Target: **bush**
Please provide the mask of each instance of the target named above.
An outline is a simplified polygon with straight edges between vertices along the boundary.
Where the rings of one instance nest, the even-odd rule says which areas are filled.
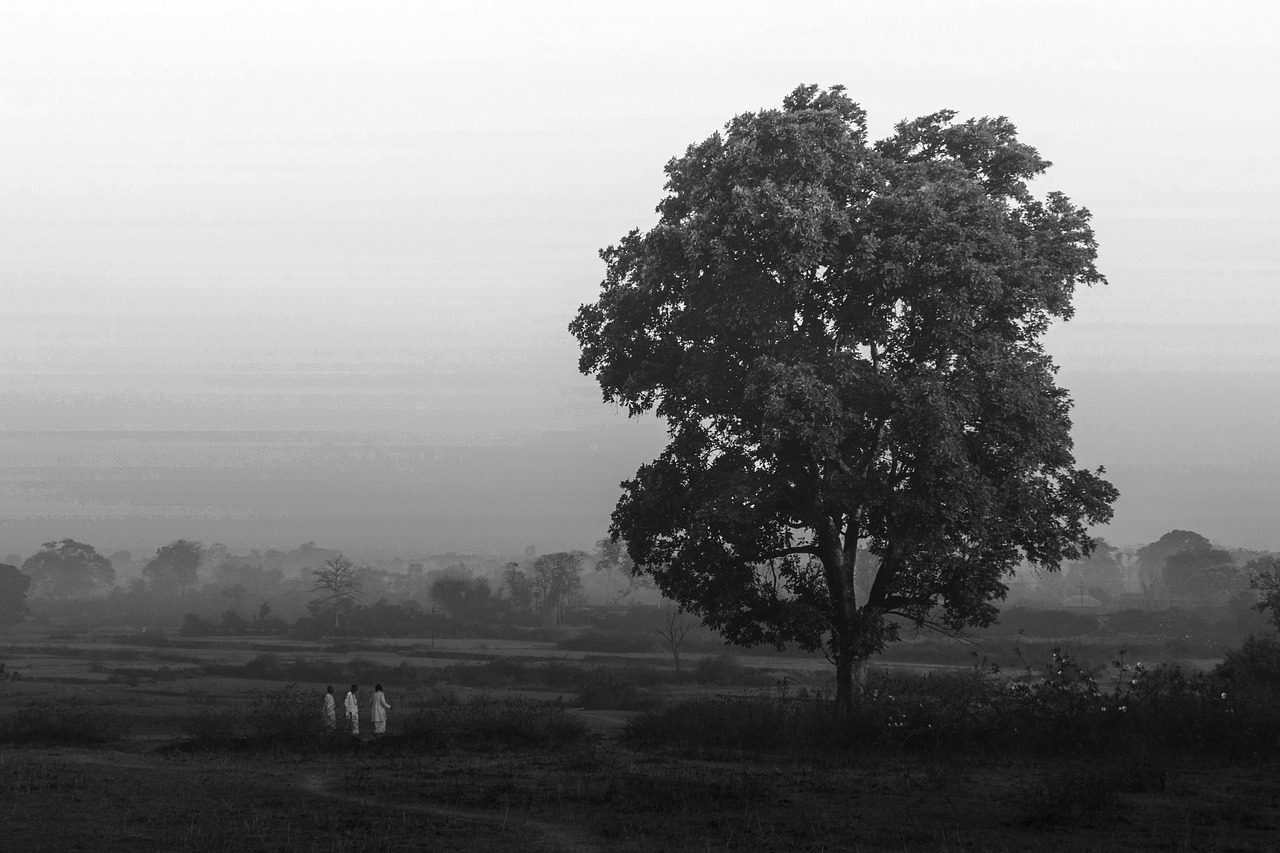
[[[684,747],[709,747],[768,751],[782,749],[825,749],[843,744],[867,749],[926,750],[941,747],[1002,754],[1061,755],[1127,758],[1167,754],[1170,749],[1201,750],[1230,755],[1280,755],[1280,689],[1263,679],[1279,669],[1280,639],[1273,645],[1256,642],[1223,667],[1227,675],[1190,673],[1177,666],[1146,667],[1125,663],[1123,651],[1106,672],[1083,667],[1069,654],[1055,650],[1043,670],[1009,679],[995,667],[976,667],[965,675],[930,674],[922,677],[873,675],[855,705],[847,731],[836,722],[830,702],[806,698],[719,699],[685,703],[638,717],[627,730],[633,740]],[[1145,773],[1143,786],[1159,782],[1136,758],[1129,775]]]
[[[330,736],[322,711],[323,694],[312,690],[303,690],[296,684],[290,684],[279,690],[257,694],[246,708],[219,707],[207,709],[186,721],[182,729],[191,741],[188,745],[206,748],[255,747],[276,749],[317,743]],[[340,725],[335,731],[343,731]]]
[[[461,745],[475,748],[496,747],[558,747],[582,742],[586,737],[586,727],[582,720],[568,714],[563,706],[518,699],[497,699],[478,697],[467,703],[420,706],[404,718],[404,722],[387,737],[385,742],[432,748],[450,745]]]
[[[202,711],[195,716],[183,722],[182,731],[190,739],[190,745],[207,748],[212,747],[225,747],[245,741],[247,735],[242,712],[230,708],[210,708]]]
[[[1001,612],[999,623],[986,629],[989,634],[999,636],[1021,634],[1028,637],[1045,638],[1067,637],[1095,633],[1099,627],[1098,619],[1092,615],[1058,610],[1041,610],[1015,606]]]
[[[579,701],[585,710],[615,710],[638,711],[653,710],[662,706],[665,697],[655,691],[641,688],[632,680],[618,670],[600,669],[588,676],[580,692]]]
[[[1117,632],[1127,634],[1138,634],[1159,635],[1168,633],[1172,621],[1168,615],[1167,611],[1151,611],[1135,609],[1129,609],[1110,614],[1107,618],[1107,626]]]
[[[218,633],[217,627],[193,613],[187,613],[185,616],[179,632],[180,635],[185,637],[206,636],[211,636]]]
[[[136,634],[116,636],[113,640],[114,644],[140,646],[154,648],[165,648],[171,645],[170,639],[159,633],[138,633]]]
[[[1223,662],[1217,669],[1218,673],[1229,681],[1241,686],[1246,683],[1269,686],[1280,687],[1280,635],[1269,634],[1249,636],[1239,649],[1227,653]]]
[[[832,703],[824,696],[803,697],[749,697],[700,699],[642,714],[630,721],[624,731],[624,738],[636,745],[665,745],[688,749],[771,751],[786,751],[826,749],[840,740]]]
[[[695,680],[701,684],[724,686],[762,687],[772,685],[774,680],[768,675],[756,669],[744,666],[734,655],[724,653],[717,655],[707,656],[699,660],[694,672]]]
[[[617,654],[633,654],[654,652],[659,646],[658,637],[650,632],[640,632],[605,630],[593,628],[557,643],[557,648],[564,650]]]
[[[249,736],[261,744],[281,744],[315,740],[327,732],[327,728],[322,711],[323,696],[315,691],[304,691],[296,684],[290,684],[278,691],[258,694],[250,705],[246,717]]]
[[[24,708],[0,720],[0,743],[60,746],[90,746],[103,744],[127,738],[131,731],[131,720],[123,714],[95,704],[86,704],[71,700],[45,700],[31,702]]]
[[[449,679],[460,685],[478,688],[503,688],[523,684],[535,683],[537,679],[533,672],[535,667],[513,658],[500,657],[480,665],[451,666],[447,668]]]

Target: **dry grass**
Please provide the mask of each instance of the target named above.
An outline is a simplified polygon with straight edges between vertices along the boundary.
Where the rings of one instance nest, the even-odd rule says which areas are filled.
[[[922,750],[887,741],[871,748],[824,749],[802,713],[758,699],[736,718],[689,718],[690,733],[738,720],[719,751],[691,750],[656,737],[619,741],[604,729],[588,730],[592,716],[494,691],[500,697],[472,704],[454,689],[394,693],[389,736],[379,739],[292,732],[310,723],[311,688],[289,691],[282,682],[198,678],[141,684],[27,680],[0,684],[0,719],[34,708],[71,708],[64,725],[95,730],[95,718],[77,716],[83,708],[100,709],[100,720],[133,719],[133,726],[107,727],[108,737],[81,742],[62,732],[0,748],[0,818],[6,851],[194,851],[531,850],[583,851],[724,850],[777,851],[1274,850],[1280,834],[1280,761],[1274,752],[1227,756],[1212,748],[1042,753],[972,749],[944,741]],[[764,731],[783,731],[795,727],[801,748],[751,748]],[[200,719],[227,723],[205,729],[202,749],[177,749]],[[277,739],[255,711],[286,722],[291,738]]]
[[[0,790],[7,849],[30,851],[265,850],[754,850],[1273,850],[1280,824],[1275,767],[1233,768],[1202,764],[1165,769],[1161,791],[1130,784],[1124,765],[1073,764],[1049,766],[1010,762],[956,764],[937,758],[852,764],[753,760],[709,761],[640,753],[605,743],[561,752],[552,750],[446,751],[433,755],[401,755],[375,746],[364,751],[291,757],[217,754],[169,755],[97,750],[12,750],[0,752]]]

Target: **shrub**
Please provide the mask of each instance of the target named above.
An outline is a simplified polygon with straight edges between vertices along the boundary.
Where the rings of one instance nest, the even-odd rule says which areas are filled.
[[[250,705],[246,715],[247,730],[251,738],[263,744],[281,744],[315,740],[327,732],[322,710],[322,696],[314,691],[304,691],[296,684],[290,684],[277,691],[258,694]]]
[[[184,618],[179,634],[184,637],[201,636],[210,636],[218,633],[217,627],[193,613],[187,613]]]
[[[290,684],[279,690],[257,694],[246,707],[222,707],[206,709],[184,723],[183,730],[190,740],[188,745],[206,748],[250,747],[277,749],[317,743],[330,734],[323,717],[322,694],[311,690],[303,690],[296,684]]]
[[[1000,622],[986,630],[991,634],[998,636],[1021,634],[1028,637],[1046,638],[1067,637],[1093,633],[1098,630],[1099,624],[1097,618],[1091,615],[1060,610],[1040,610],[1016,606],[1004,610],[1000,615]]]
[[[116,636],[113,640],[114,644],[129,645],[158,648],[170,647],[171,643],[167,637],[159,633],[136,633],[136,634]]]
[[[579,701],[585,710],[625,710],[629,711],[652,710],[661,706],[665,700],[662,695],[652,690],[642,688],[620,671],[609,669],[600,669],[588,676],[580,692]]]
[[[1227,652],[1223,662],[1216,671],[1225,678],[1238,684],[1242,682],[1253,682],[1259,685],[1280,686],[1280,635],[1270,634],[1249,636],[1239,649]]]
[[[0,743],[19,744],[35,744],[57,746],[89,746],[102,744],[127,738],[131,730],[131,721],[125,715],[97,704],[86,704],[71,700],[43,700],[30,702],[22,709],[0,720]]]
[[[1148,667],[1126,663],[1123,651],[1106,673],[1083,666],[1058,648],[1042,670],[1011,679],[994,667],[976,666],[968,675],[872,676],[854,709],[847,732],[838,725],[829,702],[796,698],[700,700],[642,715],[629,725],[628,736],[638,741],[685,747],[735,748],[748,750],[823,749],[842,744],[864,748],[887,748],[896,752],[940,747],[987,752],[1133,758],[1116,784],[1127,790],[1151,790],[1162,784],[1159,767],[1139,759],[1176,749],[1209,750],[1219,754],[1280,754],[1280,691],[1249,675],[1245,664],[1235,663],[1235,681],[1221,674],[1190,673],[1177,666]],[[1259,673],[1273,672],[1275,647],[1255,644],[1255,649],[1232,660],[1254,660]],[[1065,779],[1046,787],[1076,795],[1074,783]]]
[[[243,742],[247,736],[245,723],[242,712],[231,708],[209,708],[203,710],[195,716],[187,719],[182,725],[182,731],[190,739],[190,745],[201,747],[224,747]]]
[[[552,661],[541,666],[537,671],[543,683],[554,689],[567,689],[583,683],[586,671],[581,665]]]
[[[756,669],[744,666],[734,655],[723,653],[718,655],[707,656],[699,660],[694,672],[695,680],[701,684],[725,686],[764,687],[773,684],[773,678]]]
[[[501,688],[536,682],[536,676],[531,672],[534,668],[524,662],[511,658],[500,657],[481,665],[459,666],[452,666],[448,668],[450,679],[463,686],[482,688]]]
[[[783,751],[825,749],[841,738],[835,722],[832,703],[823,696],[793,698],[751,697],[698,699],[640,715],[627,723],[623,737],[635,745],[665,745],[688,749]]]
[[[586,727],[582,720],[567,713],[565,708],[558,704],[538,703],[520,699],[497,699],[478,697],[465,704],[444,704],[432,707],[420,706],[404,717],[404,722],[387,738],[386,743],[398,743],[430,748],[453,744],[472,747],[521,746],[550,748],[578,743],[586,738]]]
[[[557,643],[557,649],[617,654],[632,654],[653,652],[659,648],[659,638],[651,632],[621,631],[592,628],[573,637],[567,638]]]

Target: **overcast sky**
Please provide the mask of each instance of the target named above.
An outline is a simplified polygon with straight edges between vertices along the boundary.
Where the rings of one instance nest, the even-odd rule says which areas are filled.
[[[594,300],[604,268],[596,251],[654,220],[666,161],[742,112],[777,106],[798,83],[843,84],[868,111],[876,138],[898,121],[947,107],[967,116],[1007,115],[1054,166],[1036,190],[1059,189],[1092,211],[1108,286],[1079,294],[1076,317],[1047,340],[1074,397],[1078,463],[1105,466],[1122,493],[1113,524],[1096,532],[1119,545],[1140,545],[1173,528],[1192,529],[1222,544],[1280,550],[1280,227],[1276,150],[1280,38],[1262,3],[1092,2],[491,3],[367,2],[34,2],[3,4],[0,25],[0,553],[30,553],[45,539],[71,537],[145,553],[178,536],[245,547],[289,547],[308,540],[353,551],[412,554],[586,547],[605,533],[619,483],[663,446],[660,423],[625,419],[579,374],[567,323],[580,303]]]

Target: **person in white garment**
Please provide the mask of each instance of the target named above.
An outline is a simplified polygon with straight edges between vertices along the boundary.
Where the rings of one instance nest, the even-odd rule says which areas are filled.
[[[350,730],[353,735],[359,735],[358,706],[358,685],[352,684],[350,690],[346,695],[344,702],[344,709],[350,725]]]
[[[323,699],[323,704],[322,708],[324,723],[327,730],[331,732],[334,731],[336,723],[336,713],[334,692],[334,688],[330,685]]]
[[[391,709],[391,705],[386,701],[381,684],[376,684],[373,698],[371,706],[371,716],[374,726],[374,730],[376,734],[380,734],[385,733],[386,727],[386,712]]]

